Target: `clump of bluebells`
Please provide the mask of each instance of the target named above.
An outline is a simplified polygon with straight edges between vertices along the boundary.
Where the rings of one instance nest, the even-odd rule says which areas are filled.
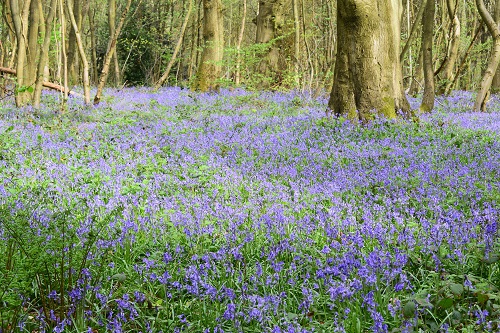
[[[0,254],[0,331],[79,332],[334,332],[491,331],[500,330],[500,244],[499,240],[500,162],[499,126],[500,114],[494,109],[487,119],[465,111],[471,97],[462,92],[440,101],[440,113],[415,123],[378,120],[361,127],[342,120],[324,118],[327,99],[315,99],[295,93],[253,93],[240,90],[201,95],[173,87],[154,93],[145,89],[125,89],[120,92],[108,91],[108,99],[95,109],[86,109],[76,101],[70,101],[68,113],[58,114],[53,95],[45,96],[47,105],[41,110],[13,110],[6,104],[0,112]]]

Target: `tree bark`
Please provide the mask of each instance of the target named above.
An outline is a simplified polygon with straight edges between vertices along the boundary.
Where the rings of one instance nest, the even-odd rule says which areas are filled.
[[[300,61],[300,28],[298,4],[297,3],[298,0],[292,0],[293,14],[294,20],[294,80],[297,87],[299,87],[300,83],[300,75],[299,71]]]
[[[90,98],[90,91],[89,70],[89,66],[87,58],[84,49],[83,43],[79,29],[73,10],[73,0],[68,0],[68,11],[75,36],[78,49],[80,57],[83,67],[83,79],[84,97],[84,101],[85,105],[91,105]]]
[[[420,108],[420,112],[431,112],[434,106],[435,95],[435,91],[432,49],[433,49],[433,33],[435,10],[435,2],[431,0],[427,0],[426,7],[422,19],[422,24],[423,28],[422,39],[423,65],[424,79],[424,92],[422,102]]]
[[[68,71],[68,79],[70,85],[78,84],[78,74],[79,68],[78,63],[79,61],[78,56],[79,52],[76,31],[71,23],[70,25],[68,41],[67,49]],[[74,14],[77,24],[78,30],[81,30],[82,20],[82,5],[80,0],[74,0],[72,10]]]
[[[284,22],[283,12],[285,0],[260,0],[258,14],[255,20],[256,26],[256,44],[269,44],[266,52],[263,52],[262,59],[259,64],[258,71],[263,77],[265,80],[263,84],[265,88],[268,88],[277,75],[281,70],[279,66],[280,49],[275,39],[281,36]]]
[[[193,5],[193,0],[189,0],[188,9],[183,22],[179,36],[178,40],[174,49],[174,51],[168,63],[164,73],[156,83],[154,87],[155,90],[159,89],[167,79],[170,73],[172,67],[176,60],[177,55],[182,45],[182,44],[191,13]]]
[[[497,69],[492,81],[491,92],[496,93],[500,92],[500,65]],[[495,3],[494,17],[493,17],[498,26],[500,26],[500,1],[498,0]]]
[[[500,60],[500,30],[498,26],[498,22],[495,22],[486,8],[484,4],[483,0],[476,0],[476,5],[482,19],[486,25],[493,39],[492,50],[488,62],[487,67],[481,82],[480,87],[473,109],[475,111],[485,111],[487,99],[494,75],[498,67],[498,64]]]
[[[402,76],[402,67],[400,61],[400,31],[402,4],[399,0],[338,0],[338,11],[337,52],[340,63],[336,65],[335,78],[329,105],[333,106],[335,114],[358,119],[364,123],[379,115],[389,118],[396,118],[398,110],[409,112],[409,104],[403,91]],[[341,90],[338,84],[347,80],[352,83],[355,106],[358,112],[357,117],[354,116],[350,102],[342,102],[341,94],[335,91]],[[348,80],[340,60],[347,57],[349,76]],[[346,88],[350,95],[350,89]]]
[[[241,19],[240,28],[237,41],[236,48],[237,53],[236,58],[235,84],[237,86],[241,85],[240,84],[241,76],[241,45],[243,40],[246,22],[247,6],[247,0],[243,0],[243,10]]]
[[[109,36],[113,36],[115,34],[116,26],[116,0],[108,0],[108,18]],[[111,51],[112,53],[112,60],[114,64],[115,85],[120,85],[121,78],[120,75],[120,69],[117,54],[116,43]]]
[[[51,40],[52,24],[54,20],[56,14],[57,8],[57,0],[51,0],[50,3],[49,12],[44,24],[45,31],[41,49],[40,59],[38,65],[37,76],[34,93],[33,103],[34,107],[38,109],[40,106],[41,92],[44,85],[44,75],[45,67],[48,62],[48,54]],[[41,2],[42,1],[38,0],[39,5],[41,6]]]
[[[204,12],[203,25],[203,50],[199,67],[196,76],[195,82],[193,86],[194,90],[202,91],[217,90],[218,88],[217,79],[219,79],[221,71],[221,62],[223,58],[223,31],[222,8],[222,4],[221,0],[203,0],[203,8]]]
[[[26,37],[28,32],[29,20],[28,22],[31,0],[25,0],[21,2],[17,0],[10,0],[11,11],[17,43],[17,62],[16,66],[17,76],[17,84],[16,89],[18,89],[15,98],[16,106],[19,107],[23,106],[29,103],[31,99],[30,92],[25,89],[25,85],[29,84],[27,75],[25,68],[27,59],[26,42]],[[23,8],[19,8],[22,4]]]
[[[94,98],[94,106],[100,103],[101,96],[108,77],[110,64],[112,59],[113,54],[113,50],[116,45],[117,39],[120,34],[121,30],[123,26],[129,10],[131,5],[132,0],[127,0],[127,3],[121,16],[121,18],[113,36],[110,36],[110,41],[109,39],[107,50],[103,64],[103,66],[99,80],[99,84],[98,85],[96,94]]]
[[[458,8],[460,3],[458,0],[454,2],[454,0],[447,0],[447,9],[448,15],[451,21],[451,35],[447,52],[444,62],[442,66],[441,75],[438,85],[437,93],[441,95],[445,93],[448,85],[452,80],[454,68],[457,61],[460,44],[461,30],[460,21],[457,14]]]

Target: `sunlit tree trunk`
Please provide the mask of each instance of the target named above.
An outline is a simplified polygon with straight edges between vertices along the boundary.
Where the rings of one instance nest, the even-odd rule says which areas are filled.
[[[399,59],[400,53],[400,30],[402,3],[398,0],[338,0],[338,14],[337,49],[339,55],[346,54],[348,66],[349,78],[344,74],[345,70],[336,70],[333,88],[329,104],[336,114],[353,118],[353,110],[350,102],[344,103],[336,99],[342,98],[340,93],[335,93],[337,82],[347,80],[347,87],[352,82],[355,106],[358,112],[357,118],[364,123],[378,115],[382,115],[388,118],[396,118],[398,109],[404,112],[409,111],[409,104],[403,91],[402,78],[402,67]]]
[[[83,67],[83,73],[82,71],[83,79],[84,97],[84,101],[86,105],[91,105],[90,96],[90,91],[89,70],[89,66],[86,54],[84,48],[83,43],[78,25],[73,10],[73,0],[68,0],[68,6],[67,6],[70,19],[72,25],[76,40],[80,57]]]
[[[493,78],[498,66],[500,59],[500,30],[498,26],[498,22],[495,22],[486,8],[484,4],[483,0],[476,0],[476,6],[493,39],[492,51],[491,51],[486,70],[483,76],[480,87],[473,109],[475,111],[485,111],[487,99]]]
[[[451,21],[451,34],[447,51],[440,75],[440,79],[438,83],[437,94],[444,94],[449,83],[452,81],[455,67],[458,57],[459,49],[460,45],[461,29],[460,21],[458,16],[458,12],[460,1],[451,0],[447,0],[447,11],[449,18]]]
[[[240,85],[241,75],[241,45],[243,40],[246,22],[247,6],[247,0],[243,0],[243,10],[241,19],[240,28],[237,41],[236,48],[237,53],[236,57],[235,85],[238,86]]]
[[[213,90],[218,88],[217,80],[220,78],[221,70],[221,62],[223,58],[223,28],[222,5],[221,0],[203,0],[203,9],[204,13],[203,22],[203,51],[193,87],[194,90],[203,91]]]
[[[30,5],[31,0],[26,0],[22,1],[18,0],[10,0],[10,5],[12,17],[17,43],[17,61],[16,65],[17,79],[16,86],[17,84],[17,92],[15,98],[16,106],[20,107],[27,104],[31,101],[31,93],[26,89],[26,85],[29,85],[29,77],[27,77],[27,72],[25,67],[27,62],[27,50],[26,37],[28,33]]]

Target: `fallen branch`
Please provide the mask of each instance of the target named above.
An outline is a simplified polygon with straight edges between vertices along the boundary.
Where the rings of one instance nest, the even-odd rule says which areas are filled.
[[[45,80],[42,84],[44,87],[58,91],[64,93],[65,89],[64,87],[58,84],[46,81]],[[15,69],[13,69],[5,67],[0,67],[0,71],[1,73],[5,73],[13,75],[17,74]],[[68,94],[69,95],[74,96],[81,97],[83,98],[84,96],[77,92],[70,90],[69,89]]]

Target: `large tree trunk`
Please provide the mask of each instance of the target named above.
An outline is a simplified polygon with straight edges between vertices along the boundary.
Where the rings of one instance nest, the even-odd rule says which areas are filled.
[[[433,67],[433,57],[432,53],[433,45],[433,33],[435,10],[435,2],[431,0],[427,0],[426,7],[422,19],[422,24],[423,28],[422,39],[423,65],[424,79],[424,92],[422,102],[420,107],[420,111],[425,112],[431,112],[434,106],[435,94],[434,72]]]
[[[218,89],[216,81],[219,79],[221,71],[221,62],[223,58],[223,28],[222,5],[221,0],[203,0],[204,17],[203,20],[203,50],[200,63],[193,88],[194,90],[203,91]]]
[[[487,68],[483,76],[480,87],[473,109],[475,111],[485,111],[487,99],[494,75],[498,67],[498,64],[500,60],[500,30],[498,26],[498,22],[495,22],[485,7],[483,0],[476,0],[476,4],[481,17],[493,38],[492,50],[488,61]]]
[[[343,115],[353,118],[353,110],[350,102],[341,102],[342,94],[335,92],[340,89],[337,85],[347,80],[346,89],[350,94],[349,84],[352,84],[355,106],[358,112],[357,119],[363,122],[369,121],[377,115],[382,115],[388,118],[396,118],[398,110],[409,112],[409,104],[404,93],[402,81],[402,67],[399,59],[400,55],[400,25],[402,5],[400,0],[338,0],[338,13],[337,50],[338,58],[336,67],[342,66],[341,55],[346,54],[349,77],[345,75],[345,70],[336,68],[334,83],[329,105],[337,115]]]
[[[267,50],[268,51],[263,53],[261,62],[259,64],[258,71],[267,82],[263,82],[265,87],[268,87],[274,80],[277,74],[281,72],[282,68],[279,67],[280,48],[277,41],[274,40],[282,35],[282,30],[284,23],[284,18],[283,13],[285,0],[260,0],[258,14],[255,20],[256,25],[256,43],[261,44],[265,44],[272,43]]]

